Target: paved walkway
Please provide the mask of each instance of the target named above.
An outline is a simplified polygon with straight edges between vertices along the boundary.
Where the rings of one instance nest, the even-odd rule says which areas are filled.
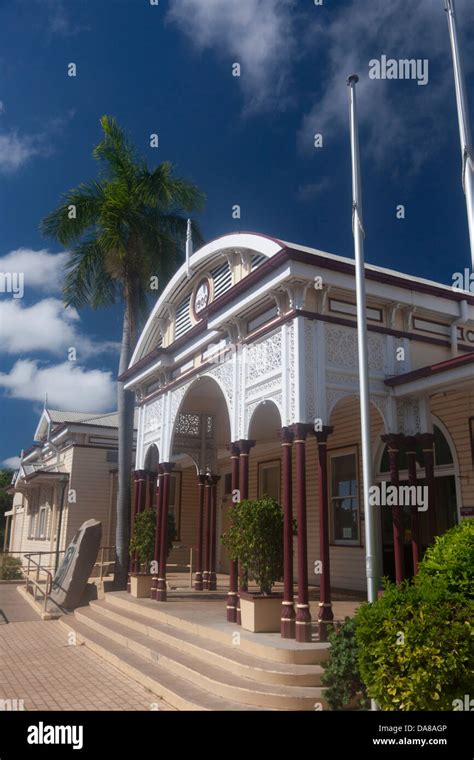
[[[69,645],[67,633],[58,621],[41,621],[29,605],[19,596],[15,586],[0,584],[0,606],[9,622],[0,619],[0,699],[14,699],[23,700],[25,710],[84,710],[95,711],[124,710],[141,711],[174,709],[146,689],[124,675],[83,646]]]

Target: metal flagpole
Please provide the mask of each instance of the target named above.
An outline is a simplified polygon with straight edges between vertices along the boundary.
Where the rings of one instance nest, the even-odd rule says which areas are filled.
[[[355,252],[358,342],[361,425],[365,529],[366,572],[368,601],[373,602],[377,600],[378,582],[375,532],[373,509],[369,502],[369,490],[372,485],[372,469],[370,431],[370,414],[367,329],[366,322],[366,304],[364,258],[364,236],[361,186],[356,94],[355,84],[359,81],[358,75],[351,75],[347,81],[350,91],[350,118],[352,165],[353,207],[352,220]]]
[[[468,105],[464,77],[460,55],[457,34],[454,0],[445,0],[445,9],[447,13],[449,30],[453,61],[456,96],[463,166],[462,167],[462,182],[466,200],[470,242],[472,265],[474,271],[474,161]]]

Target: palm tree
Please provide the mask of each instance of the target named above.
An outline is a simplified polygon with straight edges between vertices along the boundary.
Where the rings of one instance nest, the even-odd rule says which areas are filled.
[[[127,369],[138,335],[140,325],[147,313],[151,282],[157,277],[161,286],[176,269],[183,255],[186,232],[186,217],[182,214],[200,210],[206,198],[196,186],[174,175],[172,165],[167,161],[152,170],[139,158],[124,132],[112,117],[102,116],[103,138],[93,151],[93,157],[101,164],[98,179],[80,185],[65,194],[60,205],[41,222],[43,234],[70,248],[63,288],[63,299],[66,306],[99,308],[123,301],[123,321],[119,376]],[[123,382],[117,382],[119,428],[118,453],[119,468],[117,506],[115,564],[115,588],[122,589],[126,587],[128,564],[134,407],[134,393],[124,390]],[[197,225],[193,222],[193,237],[198,244],[203,242]]]

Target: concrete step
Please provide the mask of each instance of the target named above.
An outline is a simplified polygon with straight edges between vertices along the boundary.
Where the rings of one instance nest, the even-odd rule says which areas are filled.
[[[176,627],[159,623],[152,619],[148,619],[129,610],[125,612],[105,601],[92,601],[89,608],[116,624],[123,625],[148,636],[155,641],[167,644],[198,659],[205,664],[213,664],[227,671],[260,683],[294,686],[320,686],[323,669],[320,665],[310,664],[304,665],[289,663],[270,662],[241,650],[240,645],[216,642],[211,642],[206,638]]]
[[[154,702],[152,695],[164,700],[170,705],[180,711],[251,711],[259,709],[216,696],[202,689],[159,664],[145,660],[142,656],[101,634],[89,626],[80,622],[73,614],[60,619],[59,624],[69,632],[74,631],[79,643],[83,643],[100,657],[114,666],[121,672],[151,691],[150,704]]]
[[[210,693],[231,701],[264,709],[289,710],[314,710],[315,703],[319,702],[324,706],[323,689],[317,686],[307,687],[260,683],[224,669],[215,663],[204,662],[199,658],[161,640],[157,641],[150,636],[102,614],[92,607],[76,609],[75,617],[79,622],[105,637],[142,657],[147,661],[159,664],[164,668]]]
[[[233,637],[237,632],[240,637],[239,649],[260,658],[273,662],[299,664],[319,664],[328,658],[330,643],[320,643],[300,644],[296,645],[292,641],[281,639],[279,635],[273,635],[270,644],[268,634],[256,635],[246,631],[239,626],[230,624],[224,621],[217,623],[208,621],[204,624],[184,614],[179,614],[173,611],[173,602],[159,603],[150,599],[135,599],[125,592],[113,592],[106,595],[106,600],[108,604],[123,611],[127,614],[131,612],[145,619],[150,623],[164,624],[203,638],[210,642],[218,642],[228,646],[233,646]],[[204,619],[201,614],[199,619]]]

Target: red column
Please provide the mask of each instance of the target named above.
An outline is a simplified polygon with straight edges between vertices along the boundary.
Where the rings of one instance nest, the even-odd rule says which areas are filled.
[[[211,557],[211,528],[212,506],[212,499],[210,475],[207,475],[205,482],[205,548],[204,559],[203,582],[203,588],[207,591],[209,588],[210,565]]]
[[[420,545],[419,524],[418,507],[415,505],[411,507],[410,516],[411,520],[412,546],[413,570],[414,574],[416,575],[420,558]],[[413,436],[406,436],[405,442],[408,464],[408,468],[409,486],[417,487],[416,451],[416,438]]]
[[[167,462],[162,464],[163,476],[163,496],[161,512],[160,560],[158,584],[156,595],[156,601],[167,601],[166,573],[167,551],[168,525],[168,515],[170,487],[170,474],[174,466],[174,463]]]
[[[137,502],[135,512],[137,514],[143,511],[145,507],[146,485],[146,477],[147,473],[143,470],[136,471],[138,475]]]
[[[248,499],[249,489],[249,456],[251,448],[255,445],[255,441],[243,439],[239,441],[239,479],[240,501]],[[248,591],[248,579],[243,575],[243,571],[239,562],[238,568],[239,582],[239,587],[241,591]],[[241,625],[240,602],[240,597],[238,597],[237,604],[236,620],[237,624]]]
[[[131,535],[133,535],[134,521],[138,506],[139,498],[139,494],[138,490],[139,484],[139,471],[134,471],[133,478],[134,476],[134,497],[132,506],[131,521]],[[130,575],[135,569],[135,564],[136,560],[134,555],[130,554],[129,559],[129,572],[127,584],[127,590],[129,594],[131,589],[130,584]]]
[[[399,506],[392,506],[392,513],[395,569],[396,584],[401,584],[405,577],[404,556],[403,533],[402,508]],[[399,487],[398,453],[401,445],[401,436],[397,434],[382,435],[382,439],[388,446],[389,463],[391,483],[394,486]]]
[[[204,493],[206,477],[204,474],[198,474],[199,503],[198,528],[198,538],[197,565],[195,575],[195,580],[194,589],[197,591],[203,591],[203,562],[204,540]]]
[[[283,487],[284,531],[283,536],[284,564],[284,595],[281,613],[281,638],[295,639],[295,619],[293,577],[293,522],[292,499],[292,452],[293,434],[288,427],[284,427],[281,432]]]
[[[231,559],[229,573],[229,589],[227,597],[226,617],[227,621],[235,623],[237,618],[238,574],[238,562]],[[231,479],[232,505],[235,492],[239,490],[239,445],[233,442],[229,447],[231,455]]]
[[[435,479],[434,472],[434,435],[430,433],[426,433],[417,436],[417,440],[419,440],[422,447],[426,481],[428,489],[428,501],[429,499],[428,514],[429,525],[432,542],[437,535],[438,531],[437,527],[436,504]]]
[[[327,438],[333,431],[333,427],[324,427],[322,431],[315,432],[318,445],[318,470],[319,492],[319,523],[320,557],[322,564],[322,572],[320,578],[320,585],[319,620],[323,622],[334,620],[331,601],[330,576],[329,522],[328,472],[327,467]],[[326,630],[320,630],[320,639],[325,639]]]
[[[311,617],[309,604],[308,585],[307,550],[306,492],[305,442],[308,432],[312,429],[310,425],[298,423],[293,426],[296,455],[296,479],[297,501],[297,525],[298,535],[297,539],[298,553],[298,592],[296,618],[296,640],[303,643],[311,641]]]
[[[211,540],[210,561],[209,570],[210,568],[208,586],[209,590],[216,590],[217,586],[216,569],[217,534],[217,484],[221,477],[213,474],[211,477],[211,504],[212,508],[211,525]]]
[[[160,551],[161,523],[160,518],[162,510],[163,488],[163,474],[160,467],[159,468],[157,481],[156,498],[155,496],[156,506],[156,517],[155,538],[154,555],[153,559],[155,564],[156,570],[152,577],[151,596],[152,599],[156,599],[156,595],[158,586],[159,571]]]

